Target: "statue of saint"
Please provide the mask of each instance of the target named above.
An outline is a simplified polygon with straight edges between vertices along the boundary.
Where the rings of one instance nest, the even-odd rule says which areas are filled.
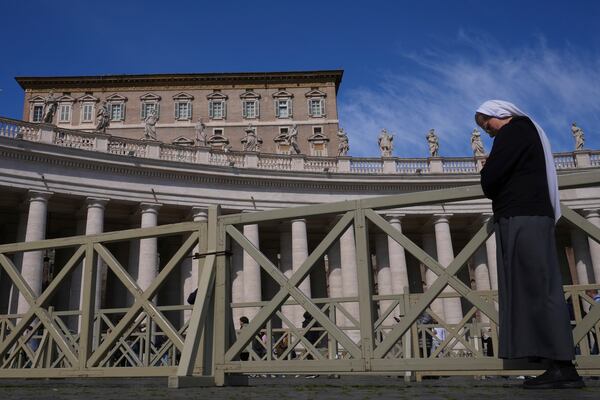
[[[340,128],[337,133],[338,139],[339,137],[338,152],[338,156],[347,156],[347,154],[349,150],[349,141],[348,137],[343,128]]]
[[[250,123],[245,130],[245,136],[242,140],[243,150],[246,151],[251,151],[255,152],[260,150],[260,144],[261,140],[257,136],[255,129],[254,129]]]
[[[583,130],[579,127],[577,126],[575,122],[573,122],[571,128],[572,134],[575,140],[575,151],[582,150],[585,142],[585,138]]]
[[[439,143],[438,138],[435,133],[434,129],[430,129],[426,137],[428,143],[430,155],[430,157],[439,157]]]
[[[103,101],[98,110],[96,114],[96,131],[101,133],[105,133],[110,123],[110,115],[106,101]]]
[[[298,135],[298,129],[296,124],[294,124],[291,130],[288,134],[286,139],[290,146],[293,153],[291,154],[300,154],[301,152],[298,143],[297,139]]]
[[[52,123],[55,114],[57,109],[58,103],[55,97],[53,91],[50,91],[48,96],[45,100],[44,109],[43,122],[46,123]]]
[[[158,118],[157,114],[155,109],[150,109],[147,114],[145,121],[144,135],[144,139],[151,140],[157,140],[156,129],[156,125]]]
[[[378,137],[378,144],[380,148],[382,158],[383,157],[391,157],[393,149],[393,134],[388,133],[386,129],[383,129]]]
[[[205,125],[202,120],[203,119],[199,119],[197,123],[195,124],[196,140],[196,145],[203,146],[207,146],[207,135],[205,132]]]
[[[477,128],[475,128],[472,133],[471,138],[471,146],[475,157],[476,156],[484,156],[485,152],[481,138],[480,132],[479,132]]]

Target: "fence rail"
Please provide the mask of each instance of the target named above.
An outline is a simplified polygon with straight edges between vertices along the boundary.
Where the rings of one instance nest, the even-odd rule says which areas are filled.
[[[220,386],[241,373],[407,373],[421,375],[433,373],[477,375],[486,374],[521,374],[533,365],[522,363],[508,365],[496,357],[498,318],[496,292],[471,290],[457,275],[492,232],[492,222],[484,223],[450,264],[444,267],[381,216],[379,211],[408,206],[469,200],[483,196],[479,186],[363,199],[353,201],[252,213],[221,215],[218,207],[210,208],[207,222],[193,222],[91,235],[0,245],[0,266],[28,305],[21,313],[0,315],[0,377],[131,376],[168,376],[175,387],[187,377],[203,377]],[[242,225],[287,221],[330,214],[336,221],[313,250],[290,276],[286,275],[241,232]],[[383,296],[375,293],[369,247],[370,231],[382,232],[436,275],[436,279],[424,293],[399,293]],[[311,299],[298,287],[303,280],[322,266],[324,256],[348,229],[355,235],[357,296]],[[142,288],[110,249],[112,243],[160,237],[184,235],[181,245],[164,264],[148,287]],[[586,293],[586,289],[599,289],[599,285],[576,285],[563,288],[574,307],[573,332],[575,346],[579,348],[578,365],[582,373],[600,374],[600,357],[592,351],[594,336],[600,334],[600,308]],[[230,250],[235,242],[279,287],[269,300],[255,303],[232,303]],[[171,279],[196,246],[205,250],[198,268],[198,293],[192,309],[184,304],[158,305],[154,299],[167,280]],[[15,254],[56,248],[68,250],[70,255],[56,276],[40,294],[34,293],[27,279],[15,265]],[[95,305],[99,259],[134,301],[130,306],[100,309]],[[77,310],[55,310],[51,304],[53,298],[80,266],[83,298]],[[599,186],[600,178],[596,173],[587,172],[559,177],[560,189]],[[563,204],[563,219],[600,243],[600,229]],[[435,311],[434,302],[457,298],[466,304],[460,321],[451,321]],[[248,325],[236,332],[233,317],[238,309],[251,309],[256,311]],[[288,306],[309,314],[301,326],[289,318]],[[172,322],[171,313],[186,315],[179,323]],[[443,291],[446,286],[452,287],[452,293]],[[421,319],[426,313],[432,320]]]

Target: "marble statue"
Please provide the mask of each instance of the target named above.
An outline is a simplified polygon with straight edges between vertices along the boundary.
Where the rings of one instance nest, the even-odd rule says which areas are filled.
[[[150,109],[147,114],[145,120],[144,135],[144,139],[149,140],[157,140],[156,129],[156,125],[158,118],[157,114],[155,109]]]
[[[106,133],[107,128],[110,124],[110,113],[106,101],[103,101],[97,111],[96,116],[96,131],[102,133]]]
[[[575,122],[573,122],[571,128],[572,134],[575,140],[575,151],[582,150],[585,142],[585,138],[583,130],[579,127],[577,126]]]
[[[378,137],[378,144],[380,148],[382,158],[383,157],[391,157],[393,149],[393,140],[394,136],[392,134],[388,133],[386,129],[383,129]]]
[[[339,137],[338,152],[338,156],[347,156],[349,149],[349,141],[348,137],[343,128],[340,128],[337,133],[338,139]]]
[[[426,137],[428,143],[429,149],[430,157],[439,157],[439,143],[438,138],[435,133],[434,129],[430,129]]]
[[[199,119],[197,123],[195,124],[196,140],[196,145],[203,146],[207,146],[207,135],[205,131],[205,125],[202,120],[203,119]]]
[[[485,155],[485,151],[483,145],[480,133],[477,128],[475,128],[472,133],[471,138],[471,146],[475,157],[476,156],[483,156]]]
[[[260,142],[255,130],[252,126],[252,124],[248,124],[248,126],[245,130],[245,136],[242,140],[243,150],[246,151],[251,151],[255,152],[260,150]]]
[[[43,122],[46,123],[52,123],[55,114],[58,106],[58,102],[54,96],[53,90],[52,92],[51,90],[47,98],[45,99],[44,108]]]
[[[298,135],[298,129],[296,124],[294,124],[291,129],[286,138],[292,151],[292,154],[300,154],[300,150],[297,139]]]

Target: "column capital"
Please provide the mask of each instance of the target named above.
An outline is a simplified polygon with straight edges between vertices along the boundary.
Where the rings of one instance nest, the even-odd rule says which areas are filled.
[[[434,224],[443,223],[447,223],[449,222],[449,218],[454,215],[451,213],[436,213],[432,215],[432,219]]]
[[[94,207],[101,208],[105,208],[106,204],[111,200],[107,198],[90,197],[86,197],[85,202],[86,206],[89,208]]]
[[[387,213],[383,215],[387,221],[391,223],[401,223],[401,222],[406,215],[405,213]]]
[[[304,218],[296,218],[294,220],[293,218],[290,222],[292,223],[297,222],[302,222],[306,223],[306,219]]]
[[[159,210],[162,206],[162,204],[156,203],[143,202],[139,204],[139,209],[141,213],[158,213]]]
[[[596,208],[591,208],[593,209],[583,209],[583,214],[585,218],[595,218],[600,217],[600,209]]]
[[[208,219],[208,207],[204,206],[193,206],[191,209],[190,215],[194,222],[205,221]]]
[[[53,195],[53,192],[47,191],[32,190],[28,190],[28,201],[40,201],[47,202],[49,198]]]

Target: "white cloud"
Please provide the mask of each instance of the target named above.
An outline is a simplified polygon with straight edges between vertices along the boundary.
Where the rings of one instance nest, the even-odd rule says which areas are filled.
[[[346,88],[339,105],[340,123],[349,134],[352,156],[378,156],[377,136],[383,127],[395,134],[395,155],[406,157],[422,157],[428,155],[425,134],[434,127],[440,139],[440,154],[448,156],[466,156],[472,154],[469,143],[470,133],[475,126],[473,116],[475,108],[485,100],[494,98],[511,101],[533,117],[547,131],[554,151],[571,151],[574,143],[569,130],[571,121],[577,121],[586,133],[586,148],[600,149],[600,136],[594,132],[600,123],[600,55],[571,47],[560,49],[549,48],[541,37],[531,46],[504,48],[490,39],[460,32],[452,48],[459,49],[453,52],[435,49],[424,49],[417,53],[399,55],[396,61],[397,70],[390,68],[382,74],[374,87]],[[491,148],[491,142],[486,139],[486,149]]]

